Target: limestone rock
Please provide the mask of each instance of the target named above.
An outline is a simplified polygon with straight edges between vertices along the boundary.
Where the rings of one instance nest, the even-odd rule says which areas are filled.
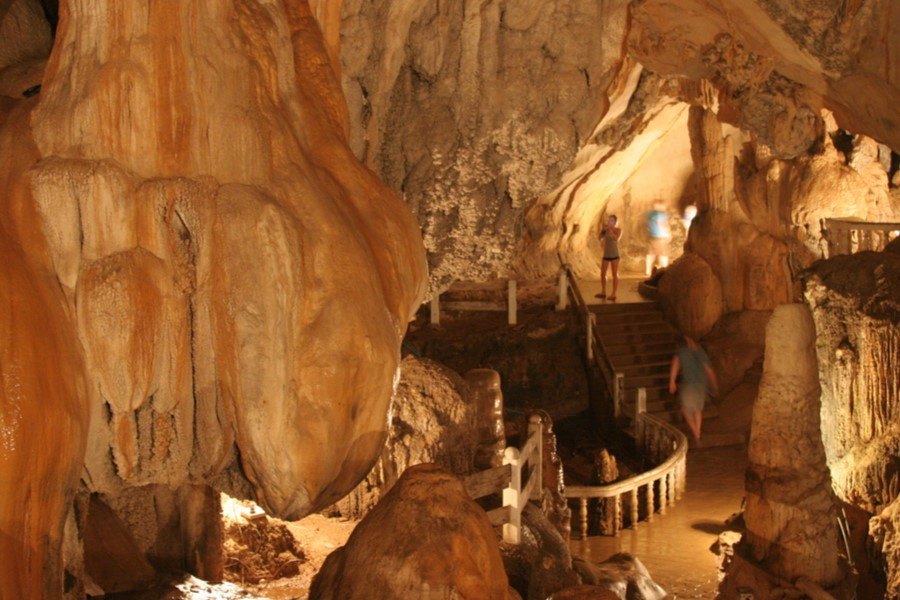
[[[888,578],[887,584],[886,597],[892,600],[900,598],[900,496],[878,515],[871,520],[869,530],[883,558]]]
[[[409,2],[345,0],[343,12],[343,82],[350,109],[353,148],[357,155],[405,197],[422,225],[431,271],[432,285],[441,290],[455,279],[483,279],[498,271],[505,272],[515,258],[519,218],[530,201],[556,187],[580,147],[589,138],[603,110],[604,92],[620,60],[629,4],[624,0],[534,2]]]
[[[896,501],[900,492],[900,376],[897,366],[900,362],[900,335],[898,331],[900,316],[900,254],[889,249],[880,253],[864,252],[823,261],[804,273],[806,299],[815,320],[819,378],[822,384],[821,432],[834,489],[840,499],[860,509],[872,517],[867,547],[882,548],[874,557],[876,570],[886,574],[891,597],[900,595],[900,564],[897,559],[897,518]]]
[[[345,498],[335,506],[342,516],[358,519],[368,513],[409,467],[423,463],[435,463],[457,475],[464,475],[472,472],[479,441],[476,425],[477,410],[469,385],[454,371],[428,359],[407,356],[401,363],[400,380],[392,401],[390,432],[378,462],[364,480]]]
[[[0,397],[0,423],[10,439],[0,449],[0,483],[16,492],[0,502],[3,553],[0,596],[53,597],[60,586],[59,541],[79,472],[88,490],[115,497],[135,486],[181,486],[226,480],[274,514],[296,518],[335,502],[363,478],[382,449],[403,334],[425,291],[425,259],[417,226],[402,200],[353,157],[347,137],[348,123],[339,81],[330,64],[336,46],[327,44],[306,0],[270,4],[223,1],[165,6],[146,0],[124,3],[78,0],[65,3],[38,99],[0,97],[0,191],[4,228],[3,290],[7,295],[4,380],[10,383]],[[3,48],[11,12],[38,3],[3,3]],[[187,519],[190,507],[175,511]]]
[[[503,543],[500,547],[506,572],[511,586],[517,590],[524,600],[544,600],[553,593],[576,584],[580,581],[572,566],[572,559],[567,542],[560,534],[555,525],[548,520],[542,511],[529,502],[522,512],[522,543],[517,545]]]
[[[495,534],[484,511],[467,496],[461,482],[454,476],[434,465],[423,464],[410,467],[385,496],[354,530],[345,546],[331,554],[313,581],[310,591],[310,600],[412,600],[427,596],[458,598],[468,600],[506,600],[511,598]]]
[[[32,61],[36,59],[45,59],[50,53],[52,38],[50,26],[45,17],[41,3],[37,0],[11,0],[0,5],[0,73],[12,66]]]
[[[722,286],[709,264],[697,254],[688,253],[670,266],[660,280],[659,285],[660,304],[666,317],[681,331],[695,339],[700,339],[710,331],[720,317],[723,311]]]
[[[597,564],[588,562],[578,558],[573,559],[573,566],[582,578],[583,583],[604,588],[612,592],[621,600],[660,600],[667,596],[665,590],[653,581],[648,571],[639,558],[626,553],[618,553],[601,563]]]
[[[838,543],[836,527],[837,499],[833,493],[820,431],[820,392],[815,353],[815,328],[808,307],[799,304],[777,306],[767,326],[764,370],[758,398],[754,406],[749,453],[750,464],[747,474],[747,495],[744,515],[747,529],[745,539],[749,556],[771,573],[789,581],[805,577],[826,588],[838,583],[842,577],[838,562]]]
[[[707,353],[718,380],[719,396],[725,397],[744,380],[746,373],[757,361],[762,359],[764,350],[766,325],[771,315],[771,311],[742,311],[724,315],[718,320],[714,327],[702,340],[702,344]]]
[[[548,600],[619,600],[620,596],[604,587],[589,585],[581,585],[565,589],[550,596]]]

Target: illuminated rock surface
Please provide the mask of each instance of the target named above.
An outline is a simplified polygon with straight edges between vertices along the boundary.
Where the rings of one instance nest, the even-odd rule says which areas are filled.
[[[81,472],[85,490],[115,496],[131,486],[212,482],[253,498],[274,514],[296,518],[333,503],[356,485],[375,461],[386,433],[388,407],[399,364],[399,342],[424,290],[425,261],[417,228],[399,199],[351,155],[341,91],[318,25],[304,0],[264,5],[226,1],[161,6],[148,1],[120,4],[75,0],[64,4],[39,97],[0,103],[4,154],[2,163],[6,294],[4,389],[0,415],[4,440],[0,477],[4,489],[1,516],[4,549],[2,596],[57,597],[61,574],[58,546],[68,505]]]
[[[511,597],[495,534],[484,511],[467,496],[460,480],[434,465],[423,464],[409,468],[383,499],[356,528],[345,546],[330,555],[313,582],[309,600],[391,600],[399,598],[444,597],[468,600],[506,600]]]

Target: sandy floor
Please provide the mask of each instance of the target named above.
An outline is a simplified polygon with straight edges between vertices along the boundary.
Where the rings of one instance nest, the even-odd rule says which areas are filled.
[[[616,552],[627,552],[638,556],[648,569],[654,580],[665,588],[673,599],[709,599],[715,597],[717,585],[717,560],[711,549],[719,533],[725,529],[724,520],[740,509],[747,463],[746,448],[693,449],[689,454],[687,490],[683,499],[664,516],[656,516],[652,524],[641,523],[636,530],[624,530],[619,537],[590,537],[584,541],[575,539],[569,544],[573,555],[595,562],[601,562]]]

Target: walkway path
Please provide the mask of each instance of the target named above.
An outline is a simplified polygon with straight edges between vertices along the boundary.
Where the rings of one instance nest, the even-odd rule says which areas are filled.
[[[742,447],[721,448],[692,450],[688,457],[687,490],[683,499],[664,516],[656,516],[652,523],[642,522],[636,530],[631,529],[623,530],[619,537],[593,536],[584,541],[575,539],[570,543],[572,554],[593,562],[601,562],[616,552],[626,552],[636,555],[645,564],[654,580],[665,588],[672,599],[714,599],[717,586],[717,558],[711,550],[719,532],[725,529],[724,520],[740,509],[744,484],[744,475],[747,465],[747,450]]]

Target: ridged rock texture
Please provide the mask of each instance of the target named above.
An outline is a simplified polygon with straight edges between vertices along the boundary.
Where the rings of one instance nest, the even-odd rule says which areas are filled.
[[[400,339],[425,290],[425,262],[418,227],[398,197],[352,156],[348,141],[349,126],[336,69],[336,3],[312,5],[325,20],[326,40],[306,0],[181,2],[70,0],[62,3],[53,49],[38,97],[0,97],[3,282],[3,386],[0,401],[0,597],[60,596],[59,544],[66,511],[81,474],[85,490],[114,496],[130,486],[211,482],[254,499],[273,514],[295,519],[334,502],[358,484],[377,458],[386,434],[388,407],[398,373]],[[2,19],[4,33],[16,2]]]
[[[472,472],[479,445],[478,407],[468,383],[454,371],[436,362],[409,355],[402,360],[400,380],[392,401],[390,433],[375,466],[362,482],[334,507],[342,516],[359,519],[366,515],[391,488],[408,467],[423,463],[434,463],[457,475],[466,475]]]
[[[823,440],[835,490],[840,499],[877,518],[869,530],[876,543],[868,545],[877,549],[874,562],[886,572],[890,598],[900,598],[900,563],[897,539],[897,500],[900,495],[900,252],[896,251],[865,252],[847,256],[838,256],[817,265],[804,274],[806,299],[815,320],[819,378],[822,383],[821,423]]]
[[[848,172],[854,165],[830,165],[828,176],[806,154],[817,154],[824,132],[838,128],[885,145],[879,152],[883,159],[900,147],[900,110],[892,100],[900,91],[900,8],[890,0],[819,1],[731,0],[664,0],[583,2],[522,0],[450,3],[347,0],[343,14],[343,83],[349,100],[353,151],[405,196],[424,231],[434,287],[442,288],[454,279],[476,279],[512,270],[524,275],[549,274],[568,261],[583,275],[597,275],[595,228],[605,208],[625,216],[625,265],[641,252],[647,237],[639,226],[654,199],[664,199],[675,218],[688,203],[707,204],[710,190],[730,190],[734,181],[749,178],[776,192],[784,161],[801,160],[793,170],[793,193],[802,185],[823,216],[861,216],[857,206],[867,194]],[[748,142],[767,157],[760,178],[754,168],[736,170],[731,163],[747,151]],[[775,235],[776,240],[759,240],[768,258],[780,263],[787,252]],[[832,196],[834,185],[857,187],[839,202],[821,207],[822,197]],[[701,93],[672,95],[672,79]],[[879,194],[887,195],[884,173],[879,184]],[[694,159],[685,161],[688,144],[693,146]],[[724,129],[717,139],[709,127]],[[697,110],[714,108],[715,116]]]
[[[455,279],[482,279],[506,270],[514,262],[522,209],[538,196],[556,187],[578,150],[592,134],[603,112],[604,91],[619,67],[627,22],[627,0],[554,0],[487,0],[400,2],[390,0],[345,0],[342,33],[343,81],[350,109],[353,151],[402,194],[420,221],[428,251],[432,285],[442,289]]]
[[[776,577],[791,582],[802,576],[825,588],[838,584],[843,576],[838,562],[837,499],[832,489],[819,424],[820,394],[815,347],[815,328],[808,308],[802,304],[785,304],[775,309],[767,325],[764,372],[757,401],[754,406],[746,483],[747,493],[744,514],[747,532],[740,548],[743,556],[750,558]],[[732,589],[742,583],[742,572],[732,573]],[[768,589],[755,589],[757,597],[767,597]]]

